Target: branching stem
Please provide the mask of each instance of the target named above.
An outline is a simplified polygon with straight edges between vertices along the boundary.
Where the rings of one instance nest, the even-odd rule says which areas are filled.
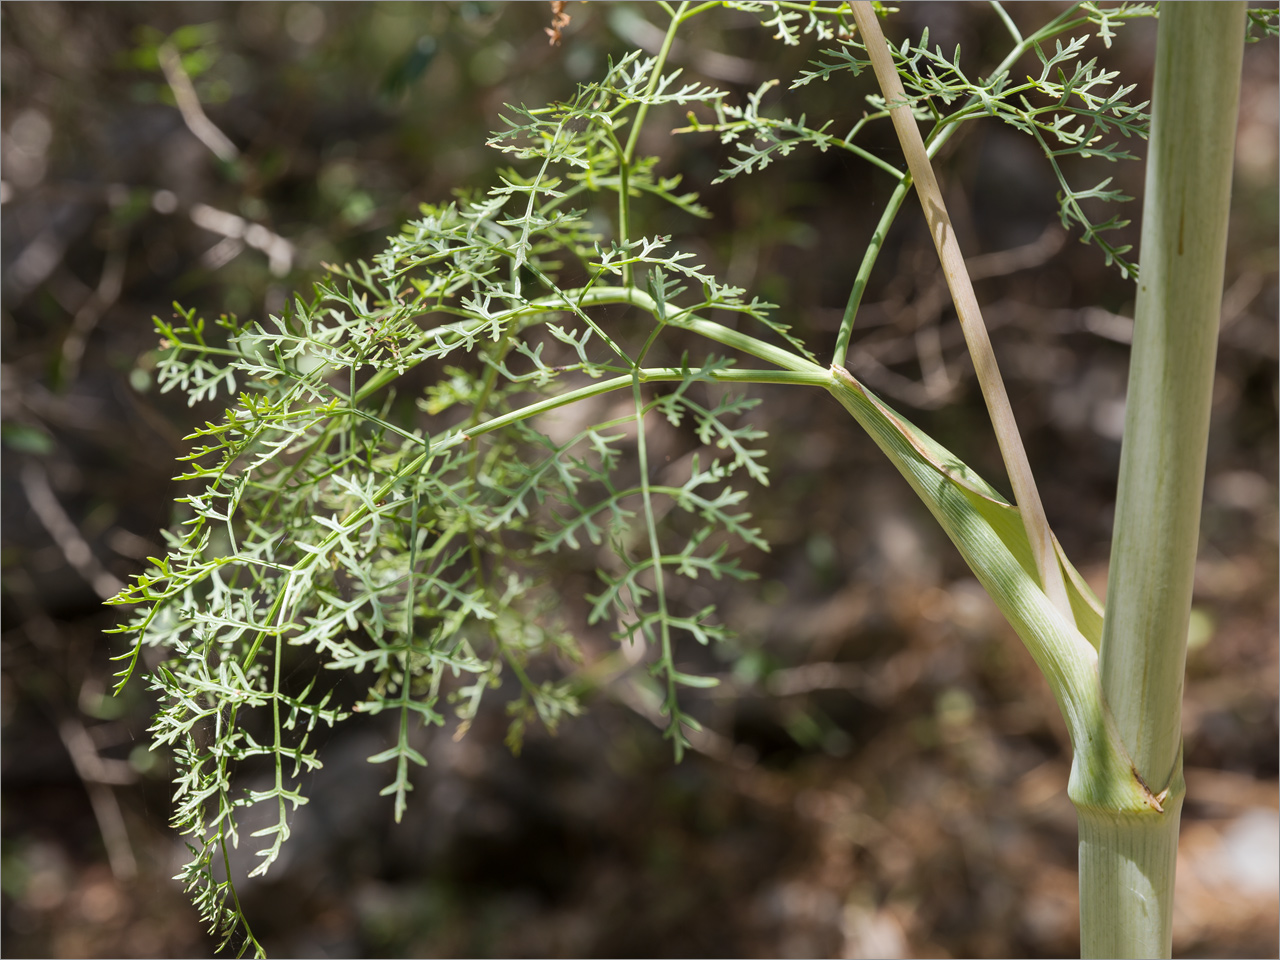
[[[949,286],[1016,499],[1030,538],[1041,585],[1053,604],[1070,622],[1074,622],[1062,574],[1057,562],[1052,535],[963,258],[928,155],[870,1],[858,0],[852,4],[854,13],[904,151]]]

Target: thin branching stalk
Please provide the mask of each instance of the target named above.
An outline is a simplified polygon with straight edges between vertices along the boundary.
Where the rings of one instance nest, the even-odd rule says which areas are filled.
[[[844,311],[833,354],[832,365],[843,367],[848,363],[847,357],[855,318],[872,271],[888,233],[912,184],[911,176],[889,168],[899,181],[887,202],[862,258]],[[1002,76],[1038,42],[1086,21],[1082,18],[1074,20],[1070,17],[1081,4],[1076,4],[1025,39],[1001,5],[993,0],[991,4],[1015,41],[1014,46],[992,73],[993,78]],[[961,126],[954,122],[936,125],[927,138],[926,153],[931,160]],[[967,110],[979,102],[979,98],[971,95],[962,110]],[[871,117],[867,116],[860,120],[854,131]]]
[[[1056,559],[1053,538],[981,314],[975,294],[926,149],[871,3],[861,0],[851,6],[908,163],[954,303],[1014,493],[1030,538],[1042,587],[1056,608],[1070,620],[1072,615],[1065,584]]]

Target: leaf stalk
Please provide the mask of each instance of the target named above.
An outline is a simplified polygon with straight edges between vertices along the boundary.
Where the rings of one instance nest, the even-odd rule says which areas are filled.
[[[1056,560],[1051,531],[965,264],[922,138],[914,118],[871,3],[861,0],[851,5],[901,144],[955,305],[1016,500],[1028,532],[1042,589],[1062,614],[1071,619],[1071,610],[1063,577]]]

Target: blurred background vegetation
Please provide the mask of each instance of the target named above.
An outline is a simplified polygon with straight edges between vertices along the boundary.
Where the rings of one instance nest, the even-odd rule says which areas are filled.
[[[569,3],[562,45],[549,44],[547,3],[31,3],[0,3],[3,260],[2,802],[0,948],[8,956],[204,956],[213,949],[175,882],[180,842],[167,828],[167,759],[146,749],[150,700],[142,682],[110,697],[113,613],[99,603],[162,549],[185,432],[219,411],[156,393],[150,373],[158,347],[149,317],[183,306],[263,319],[331,263],[371,256],[419,203],[490,183],[501,158],[483,145],[505,102],[546,103],[598,74],[609,56],[660,42],[657,5]],[[749,558],[761,581],[715,597],[741,639],[702,666],[725,680],[697,706],[715,735],[678,768],[645,711],[621,690],[605,691],[555,738],[532,732],[521,758],[504,750],[501,708],[483,715],[461,741],[437,733],[405,823],[396,828],[367,758],[388,736],[374,723],[334,737],[285,857],[266,879],[241,887],[249,915],[272,955],[1051,956],[1076,954],[1075,817],[1065,793],[1069,756],[1060,719],[1028,656],[902,481],[837,405],[812,392],[774,390],[752,416],[771,433],[773,483],[752,505],[774,551]],[[1246,49],[1230,251],[1185,711],[1189,791],[1180,861],[1175,951],[1188,957],[1277,955],[1277,43],[1269,40]],[[949,145],[940,167],[1053,525],[1076,564],[1104,590],[1133,288],[1056,226],[1053,179],[1028,140],[981,123]],[[783,306],[783,316],[820,347],[833,341],[853,269],[891,185],[864,164],[803,150],[752,179],[711,186],[726,152],[711,136],[666,138],[681,116],[652,123],[643,147],[700,193],[714,220],[655,219],[644,231],[671,233],[730,281]],[[908,202],[877,267],[854,338],[853,372],[1001,486],[1003,476],[924,224]],[[690,23],[673,62],[742,96],[769,78],[793,78],[815,51],[781,46],[747,14],[721,14]],[[916,3],[887,23],[889,37],[929,35],[982,73],[1004,54],[1003,27],[985,4]],[[869,88],[816,83],[779,110],[854,119]],[[1106,61],[1148,89],[1155,31],[1147,21],[1125,27]],[[591,557],[564,571],[566,607],[579,603]],[[1141,195],[1142,163],[1096,172]],[[1010,9],[1023,25],[1046,21],[1061,5],[1029,2]],[[898,163],[888,126],[869,142]]]

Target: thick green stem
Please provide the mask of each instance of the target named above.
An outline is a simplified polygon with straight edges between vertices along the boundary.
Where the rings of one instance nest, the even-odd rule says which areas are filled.
[[[1173,893],[1180,815],[1185,789],[1179,768],[1177,778],[1163,798],[1160,810],[1148,806],[1116,811],[1109,803],[1093,798],[1083,801],[1078,794],[1074,774],[1072,796],[1077,806],[1079,833],[1078,863],[1081,907],[1081,957],[1171,957]]]
[[[1133,348],[1100,670],[1104,696],[1136,776],[1163,800],[1163,810],[1121,815],[1091,799],[1089,785],[1073,776],[1072,798],[1080,813],[1080,877],[1083,956],[1116,957],[1169,956],[1178,817],[1181,804],[1181,702],[1220,309],[1246,4],[1187,2],[1161,7]]]

